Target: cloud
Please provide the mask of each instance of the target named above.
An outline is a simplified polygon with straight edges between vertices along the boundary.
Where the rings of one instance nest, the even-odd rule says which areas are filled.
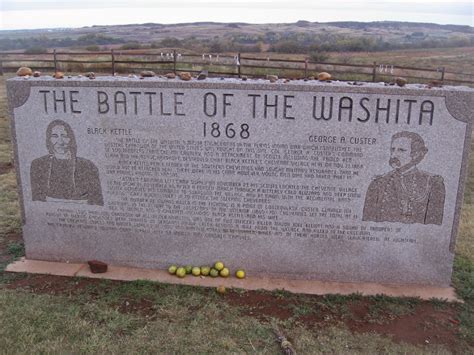
[[[306,0],[258,0],[254,2],[247,1],[197,0],[153,1],[143,0],[129,1],[125,0],[119,1],[76,0],[68,1],[25,1],[0,0],[2,5],[0,13],[0,29],[11,29],[55,28],[155,22],[166,24],[205,21],[263,23],[269,22],[278,23],[287,23],[302,20],[322,22],[337,21],[392,21],[431,22],[443,24],[455,24],[472,25],[472,7],[471,3],[453,1],[453,2],[431,0],[427,1],[419,0],[412,2],[408,0],[380,1],[364,1],[332,0],[323,4]]]

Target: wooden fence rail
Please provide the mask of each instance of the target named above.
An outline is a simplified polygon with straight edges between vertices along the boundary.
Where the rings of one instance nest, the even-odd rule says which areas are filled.
[[[0,75],[16,71],[19,66],[30,66],[35,70],[52,71],[62,71],[78,73],[89,71],[112,74],[123,73],[131,74],[143,70],[152,70],[159,73],[187,71],[194,74],[206,69],[210,75],[218,76],[240,77],[244,76],[257,78],[264,77],[268,74],[274,74],[284,77],[301,79],[316,75],[322,71],[329,71],[336,79],[343,80],[372,81],[392,81],[397,76],[402,76],[412,81],[427,82],[435,80],[444,83],[469,85],[474,86],[474,73],[450,72],[446,71],[444,67],[438,68],[422,68],[381,63],[363,64],[332,62],[314,62],[307,59],[282,59],[265,57],[254,57],[238,53],[234,55],[209,53],[201,54],[181,54],[174,51],[162,52],[138,50],[119,50],[88,52],[60,52],[55,49],[52,53],[34,54],[11,52],[0,52]]]

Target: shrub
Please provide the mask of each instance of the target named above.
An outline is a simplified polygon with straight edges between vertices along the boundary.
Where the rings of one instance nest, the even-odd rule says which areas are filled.
[[[282,53],[296,54],[297,53],[303,53],[306,51],[305,50],[304,46],[297,42],[292,40],[282,40],[271,46],[270,51]]]
[[[100,49],[101,48],[97,45],[90,45],[85,48],[87,51],[91,51],[91,52],[95,51],[99,51]]]
[[[312,51],[314,52],[310,52],[310,61],[318,63],[319,62],[326,62],[329,58],[330,57],[329,54],[323,51]]]
[[[162,47],[179,47],[181,46],[181,42],[179,39],[170,37],[169,37],[162,39],[160,43]]]
[[[24,50],[24,53],[31,54],[41,54],[49,52],[47,51],[49,50],[45,47],[39,46],[32,46],[34,47],[30,47]]]
[[[123,50],[139,49],[142,48],[141,44],[137,42],[128,42],[130,43],[123,44],[120,48]]]

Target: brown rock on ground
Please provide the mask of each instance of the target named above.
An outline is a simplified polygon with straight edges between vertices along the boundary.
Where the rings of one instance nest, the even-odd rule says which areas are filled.
[[[164,76],[168,79],[174,79],[176,78],[176,74],[174,73],[168,73]]]
[[[84,75],[90,79],[95,79],[95,73],[93,72],[89,72]]]
[[[142,76],[140,77],[152,77],[156,76],[155,72],[147,70],[148,71],[141,71],[140,75]]]
[[[33,74],[34,77],[40,77],[41,76],[41,72],[39,71],[34,71]]]
[[[33,72],[31,68],[27,67],[21,67],[16,71],[17,76],[29,76],[33,75]]]
[[[326,72],[322,72],[318,74],[318,80],[321,81],[327,81],[331,80],[332,76],[328,73]]]
[[[90,260],[92,261],[88,261],[89,266],[92,273],[103,273],[107,272],[108,266],[109,265],[105,263],[97,260]]]
[[[186,81],[188,81],[192,79],[192,77],[191,73],[187,72],[181,72],[179,75],[180,79]]]
[[[408,80],[402,77],[398,77],[395,79],[395,83],[399,86],[402,87],[406,85],[408,81],[406,81]]]

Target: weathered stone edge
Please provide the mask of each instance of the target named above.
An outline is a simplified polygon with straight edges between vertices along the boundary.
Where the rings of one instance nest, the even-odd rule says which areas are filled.
[[[8,111],[10,119],[10,131],[13,153],[13,167],[14,165],[17,181],[17,192],[19,196],[20,214],[22,226],[26,225],[26,219],[24,202],[23,189],[21,178],[20,170],[18,166],[19,157],[18,150],[18,146],[16,136],[16,131],[14,109],[21,106],[27,102],[30,94],[31,82],[21,82],[13,80],[7,80],[6,85],[7,89]]]
[[[456,200],[454,217],[450,240],[449,251],[454,254],[455,250],[456,237],[459,227],[461,214],[461,210],[464,197],[465,184],[467,180],[469,168],[469,157],[471,150],[471,141],[473,121],[472,119],[467,122],[465,135],[464,144],[461,167]]]

